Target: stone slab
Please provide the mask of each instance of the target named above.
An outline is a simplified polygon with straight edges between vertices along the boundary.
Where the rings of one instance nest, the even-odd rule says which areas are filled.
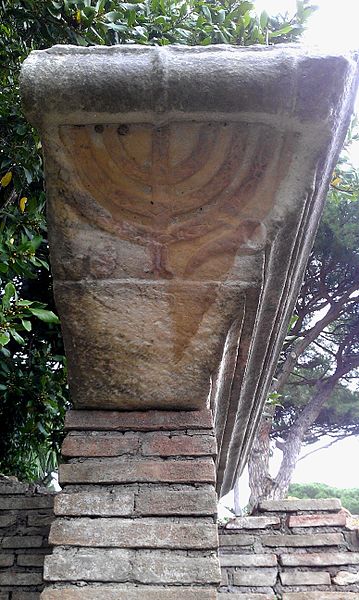
[[[220,555],[220,561],[221,567],[271,567],[277,565],[277,556],[274,554],[224,554]]]
[[[250,516],[248,517],[237,517],[231,520],[225,525],[225,529],[229,530],[236,529],[265,529],[270,526],[280,526],[280,518],[276,516]]]
[[[199,411],[154,411],[156,410],[123,412],[116,411],[86,410],[71,410],[67,412],[65,420],[65,428],[69,430],[140,431],[176,430],[189,429],[211,429],[213,426],[212,414],[208,409]]]
[[[282,554],[279,560],[283,566],[329,566],[350,565],[359,564],[359,553],[346,552],[324,552],[320,553],[290,554]]]
[[[63,587],[59,589],[46,589],[41,596],[41,600],[99,600],[99,596],[103,600],[217,600],[217,593],[215,589],[205,588],[198,588],[194,589],[189,587],[185,588],[181,587],[169,588],[145,586],[118,588],[112,588],[104,586],[100,588],[94,588],[86,586],[85,590],[74,586],[73,588]],[[267,600],[264,597],[259,600]]]
[[[327,546],[334,546],[344,544],[345,541],[342,533],[321,533],[317,534],[300,534],[292,535],[294,534],[282,535],[283,534],[275,535],[266,535],[261,538],[261,543],[266,546],[275,547],[304,547]]]
[[[347,515],[343,512],[341,513],[332,514],[314,515],[293,515],[289,517],[289,527],[294,528],[321,527],[329,527],[331,526],[342,527],[346,525]]]
[[[61,484],[80,483],[106,483],[111,484],[131,482],[152,482],[185,483],[194,482],[215,483],[215,473],[213,459],[203,459],[183,461],[172,460],[158,461],[148,459],[117,462],[85,462],[60,465],[59,478]]]
[[[102,518],[76,518],[74,519],[58,519],[52,524],[49,539],[50,544],[57,546],[63,545],[68,546],[95,547],[139,548],[216,549],[218,544],[217,524],[187,523],[160,522],[155,519],[134,519]]]
[[[340,510],[342,508],[341,501],[335,498],[328,499],[304,499],[282,500],[268,500],[260,502],[257,509],[261,512],[286,512],[309,511],[307,512],[324,511],[335,512]]]
[[[329,572],[305,571],[291,571],[289,572],[284,572],[280,573],[280,578],[282,585],[293,586],[322,585],[331,585],[331,580]]]
[[[254,587],[263,587],[272,586],[276,583],[277,577],[277,569],[267,569],[265,568],[255,569],[248,570],[243,569],[233,572],[233,585],[237,586]]]
[[[129,516],[133,514],[134,506],[134,490],[116,488],[116,491],[112,490],[78,492],[64,493],[60,493],[56,496],[54,504],[54,514],[60,516]]]

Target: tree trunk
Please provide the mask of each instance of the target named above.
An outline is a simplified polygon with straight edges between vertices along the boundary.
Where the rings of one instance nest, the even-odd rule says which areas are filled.
[[[270,435],[275,409],[274,404],[266,407],[261,419],[248,460],[249,484],[251,492],[249,503],[249,510],[251,510],[259,501],[268,497],[274,484],[274,482],[269,473],[269,461],[271,452],[270,443]]]
[[[329,380],[319,382],[312,398],[299,415],[292,426],[284,443],[277,442],[277,446],[283,451],[283,456],[277,476],[273,480],[269,471],[270,445],[270,433],[274,415],[275,407],[268,407],[262,417],[248,461],[249,479],[249,484],[251,491],[249,506],[250,512],[261,500],[272,499],[278,500],[286,497],[296,464],[298,460],[304,438],[311,425],[315,422],[323,406],[330,396],[339,377],[333,375]]]

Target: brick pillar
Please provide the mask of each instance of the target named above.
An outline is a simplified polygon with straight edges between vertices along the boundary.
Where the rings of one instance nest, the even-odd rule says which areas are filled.
[[[67,416],[66,426],[69,431],[62,447],[68,462],[61,466],[60,476],[64,491],[57,496],[55,503],[56,519],[51,528],[50,543],[54,545],[53,554],[46,559],[44,577],[50,585],[42,595],[43,600],[214,600],[220,577],[217,554],[218,541],[217,537],[214,457],[215,442],[210,411],[177,412],[163,411],[129,412],[125,413],[108,411],[71,411]]]

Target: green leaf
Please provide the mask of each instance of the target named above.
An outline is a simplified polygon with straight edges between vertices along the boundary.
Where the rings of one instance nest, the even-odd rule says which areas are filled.
[[[269,17],[266,11],[263,11],[260,16],[260,25],[263,31],[267,26]]]
[[[30,321],[22,319],[21,322],[24,329],[29,332],[32,328],[32,325]]]
[[[211,12],[207,6],[205,5],[202,6],[202,11],[204,15],[209,23],[212,23],[212,17]]]
[[[25,343],[25,342],[24,338],[20,335],[18,333],[15,329],[11,328],[10,331],[11,335],[15,341],[21,345],[24,345]]]
[[[289,24],[274,32],[269,32],[269,34],[270,38],[274,38],[279,37],[288,33],[292,31],[293,30],[293,26]]]
[[[29,311],[35,316],[41,320],[48,323],[54,323],[58,324],[59,323],[59,319],[57,315],[55,315],[52,311],[38,308],[29,307]]]
[[[10,282],[6,284],[4,294],[2,300],[2,305],[5,307],[9,306],[9,305],[11,299],[12,298],[16,296],[16,289],[14,285]]]
[[[3,346],[7,345],[10,340],[10,334],[7,332],[0,332],[0,345],[4,345]]]

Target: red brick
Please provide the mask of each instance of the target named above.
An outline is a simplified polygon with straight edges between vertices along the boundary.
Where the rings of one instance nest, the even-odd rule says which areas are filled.
[[[145,460],[131,460],[119,462],[98,462],[92,461],[88,462],[65,464],[60,465],[60,483],[104,483],[149,482],[187,483],[192,482],[215,483],[215,477],[214,462],[210,459],[181,461],[169,460],[165,461]]]
[[[322,552],[320,553],[290,554],[284,554],[280,556],[280,561],[282,565],[287,566],[333,566],[359,564],[359,553],[349,552]]]
[[[19,554],[17,557],[17,566],[32,567],[43,567],[44,561],[44,554]]]
[[[41,585],[43,581],[42,577],[42,573],[38,572],[24,572],[12,571],[8,570],[0,573],[0,586],[34,586]]]
[[[37,548],[42,546],[43,540],[42,536],[28,536],[10,536],[2,538],[1,543],[1,548]]]
[[[14,554],[0,554],[0,568],[9,567],[13,565],[14,563]]]
[[[329,572],[316,571],[294,571],[284,572],[280,573],[280,577],[282,585],[291,586],[318,585],[326,585],[331,586],[331,580]]]
[[[86,410],[79,411],[75,410],[71,410],[66,414],[65,429],[92,430],[105,430],[124,431],[128,430],[139,431],[173,430],[190,429],[210,429],[214,426],[210,410],[196,411],[134,411],[130,412]]]
[[[135,454],[139,447],[139,437],[135,435],[116,434],[112,435],[107,435],[103,433],[91,434],[89,432],[81,434],[69,434],[65,439],[62,446],[62,455],[66,457],[99,457],[120,456],[126,454]]]
[[[55,499],[54,513],[57,515],[76,516],[129,516],[133,514],[134,506],[134,491],[127,488],[112,490],[109,492],[105,490],[99,491],[91,491],[72,493],[59,493]]]
[[[142,446],[142,454],[150,456],[187,456],[216,455],[216,445],[215,438],[211,436],[199,435],[177,435],[171,436],[161,433],[156,433],[152,434],[147,434],[144,439]]]
[[[269,526],[280,526],[280,518],[276,516],[250,516],[248,517],[237,517],[232,519],[225,525],[225,529],[229,530],[244,529],[265,529]]]
[[[203,485],[197,488],[188,486],[177,489],[167,486],[162,486],[154,488],[151,486],[141,486],[139,492],[136,502],[136,514],[141,515],[213,515],[217,513],[217,497],[213,486]]]
[[[99,600],[99,595],[102,600],[216,600],[217,596],[216,590],[207,588],[171,587],[162,588],[160,587],[140,586],[135,588],[128,587],[124,588],[113,588],[101,586],[99,594],[99,588],[92,588],[87,586],[82,589],[77,587],[54,589],[47,589],[42,593],[41,600]],[[260,600],[267,600],[266,596]]]
[[[217,525],[207,523],[174,523],[169,521],[161,522],[154,518],[137,519],[101,518],[76,518],[74,519],[58,519],[52,524],[49,540],[50,544],[57,545],[91,547],[140,548],[197,549],[216,549],[218,545]],[[272,555],[265,555],[268,561]]]
[[[289,517],[289,527],[310,527],[333,526],[345,526],[347,517],[345,513],[338,513],[334,514],[310,515],[293,515]]]

